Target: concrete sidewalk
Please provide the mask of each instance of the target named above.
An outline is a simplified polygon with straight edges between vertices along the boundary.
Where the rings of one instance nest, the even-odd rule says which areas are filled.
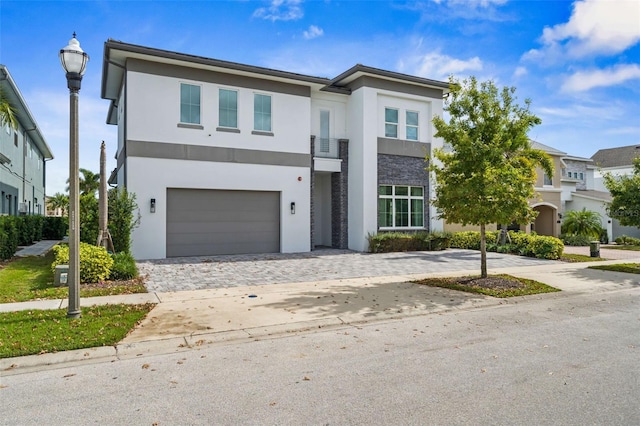
[[[66,362],[133,357],[148,354],[171,353],[212,343],[257,339],[328,328],[345,327],[372,321],[382,321],[418,315],[425,315],[463,309],[469,309],[521,302],[527,300],[554,297],[569,297],[574,294],[613,291],[640,287],[640,276],[635,275],[588,269],[589,265],[619,263],[619,260],[588,263],[552,263],[541,265],[490,269],[489,274],[504,273],[520,277],[534,279],[564,291],[557,293],[502,299],[417,285],[409,281],[434,276],[478,275],[476,270],[431,274],[415,274],[310,282],[275,284],[201,290],[116,296],[82,299],[81,305],[116,303],[135,303],[154,302],[158,304],[133,332],[114,347],[105,347],[6,359],[0,359],[0,371],[29,368]],[[27,302],[30,309],[50,309],[66,307],[66,300]],[[19,306],[11,306],[0,305],[3,311],[14,310]]]

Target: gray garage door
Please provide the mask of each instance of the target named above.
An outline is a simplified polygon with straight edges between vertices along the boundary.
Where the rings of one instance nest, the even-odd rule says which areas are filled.
[[[195,189],[167,189],[167,257],[231,254],[271,253],[280,252],[280,192],[207,190]]]

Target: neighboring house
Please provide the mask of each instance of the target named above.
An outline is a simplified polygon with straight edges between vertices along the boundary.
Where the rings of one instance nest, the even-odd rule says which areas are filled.
[[[640,145],[630,145],[621,147],[598,150],[591,158],[595,166],[594,175],[594,189],[601,191],[608,191],[604,184],[603,174],[609,173],[613,176],[633,175],[633,161],[636,157],[640,157]],[[628,227],[620,225],[619,221],[614,218],[612,222],[612,240],[622,235],[632,236],[640,239],[640,228],[636,227]]]
[[[0,215],[16,215],[45,214],[45,172],[46,160],[52,159],[53,155],[14,80],[5,65],[0,65],[0,87],[3,95],[15,110],[19,128],[15,130],[7,125],[0,129]]]
[[[432,116],[442,115],[443,95],[448,92],[448,83],[357,65],[332,79],[322,78],[207,58],[108,40],[105,44],[101,96],[111,101],[107,122],[118,126],[117,171],[111,180],[136,195],[142,220],[132,234],[132,252],[137,259],[222,254],[283,252],[307,252],[318,246],[367,250],[367,235],[387,230],[443,230],[429,201],[433,184],[426,169],[425,156],[443,142],[433,137]]]
[[[566,211],[587,209],[599,213],[601,217],[601,226],[607,230],[608,236],[612,239],[620,235],[615,227],[615,222],[608,216],[606,208],[611,199],[609,192],[594,190],[594,175],[595,167],[591,159],[573,156],[554,148],[535,141],[531,141],[532,148],[541,150],[547,153],[552,159],[554,167],[554,176],[548,176],[541,169],[537,170],[537,179],[535,185],[536,197],[530,201],[530,205],[539,213],[534,223],[521,225],[511,225],[509,229],[519,229],[526,232],[534,231],[538,234],[559,237],[561,233],[562,219]],[[454,224],[445,224],[445,230],[449,231],[470,230],[477,230],[478,227],[464,227]],[[490,230],[497,230],[498,224],[486,228]]]

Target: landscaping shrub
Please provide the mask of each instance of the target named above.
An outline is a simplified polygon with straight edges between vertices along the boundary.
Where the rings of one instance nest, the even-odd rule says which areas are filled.
[[[68,229],[68,219],[65,217],[60,217],[48,216],[43,218],[42,239],[53,240],[62,240],[67,233]]]
[[[109,277],[110,280],[127,280],[138,277],[138,270],[135,261],[133,257],[130,253],[122,252],[118,252],[120,253],[113,254],[112,257],[114,261]]]
[[[136,201],[135,194],[127,192],[126,188],[119,187],[110,189],[108,193],[108,201],[109,207],[108,215],[109,229],[116,252],[124,252],[129,253],[131,244],[131,231],[139,224],[140,218],[140,214],[134,213],[138,207]]]
[[[479,231],[465,231],[459,232],[453,234],[450,241],[450,247],[455,248],[465,249],[480,250],[481,238]],[[485,232],[485,236],[487,247],[492,246],[493,250],[487,250],[490,251],[496,251],[495,247],[497,243],[500,231],[489,231]]]
[[[374,235],[368,235],[369,248],[369,252],[374,253],[396,252],[415,251],[423,251],[444,250],[449,246],[450,233],[434,233],[420,232],[412,234],[396,232],[384,232]]]
[[[587,236],[581,235],[561,235],[561,239],[565,245],[572,246],[589,246],[589,243],[594,239]]]
[[[564,245],[560,239],[549,236],[535,236],[530,244],[531,250],[534,257],[544,259],[558,259],[562,256]]]
[[[80,283],[95,283],[107,279],[110,275],[111,269],[114,263],[114,259],[108,254],[105,248],[92,245],[80,242]],[[52,271],[58,265],[69,265],[69,249],[68,245],[57,245],[53,247],[55,259],[52,265]]]
[[[96,244],[98,236],[99,221],[98,204],[98,200],[93,193],[89,193],[80,195],[79,205],[80,237],[80,241],[89,244]]]
[[[640,238],[636,238],[627,236],[623,235],[615,239],[615,243],[622,245],[640,245]]]
[[[14,216],[0,216],[0,259],[5,260],[10,259],[16,252],[18,245],[18,232],[16,224],[18,219]]]
[[[508,253],[547,259],[560,259],[565,246],[559,238],[544,236],[539,236],[534,233],[528,234],[523,232],[509,231],[508,235],[511,242],[500,246],[498,242],[500,231],[491,231],[486,233],[486,247],[488,252]],[[450,246],[456,248],[478,250],[480,249],[480,232],[476,231],[465,231],[452,234]]]

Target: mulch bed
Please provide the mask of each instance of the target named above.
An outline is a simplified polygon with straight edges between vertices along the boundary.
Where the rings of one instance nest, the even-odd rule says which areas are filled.
[[[497,276],[490,276],[486,278],[474,277],[458,277],[448,279],[452,282],[471,287],[476,287],[492,289],[506,289],[523,288],[527,286],[518,280]]]

